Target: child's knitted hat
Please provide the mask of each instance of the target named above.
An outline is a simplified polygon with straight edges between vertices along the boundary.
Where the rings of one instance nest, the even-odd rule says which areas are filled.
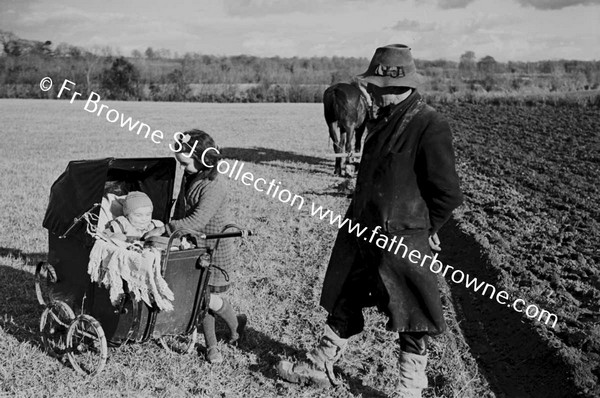
[[[126,216],[132,212],[136,209],[143,207],[147,207],[154,208],[151,200],[145,193],[138,191],[132,191],[126,196],[123,206],[123,214]]]

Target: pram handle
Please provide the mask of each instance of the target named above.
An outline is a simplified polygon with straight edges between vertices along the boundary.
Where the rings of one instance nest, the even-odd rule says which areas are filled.
[[[235,232],[224,232],[217,234],[203,234],[193,230],[184,228],[178,229],[173,232],[170,236],[167,246],[166,257],[164,264],[167,262],[170,254],[173,241],[178,238],[184,235],[191,235],[197,237],[201,239],[215,239],[236,237],[240,237],[244,238],[253,234],[251,230],[243,230],[238,226],[234,224],[228,224],[223,227],[222,232],[230,228],[235,228],[239,230]],[[217,249],[219,242],[218,240],[213,250]]]
[[[207,239],[205,240],[214,239],[237,237],[245,238],[254,234],[251,230],[243,230],[235,224],[229,224],[224,227],[223,231],[229,228],[236,228],[239,230],[235,232],[227,232],[215,234],[203,234],[193,230],[184,228],[178,229],[173,232],[170,236],[167,246],[167,252],[169,252],[171,247],[174,240],[184,235],[190,235],[198,237],[201,239]]]
[[[230,228],[238,228],[238,231],[233,232],[229,232],[214,234],[203,234],[193,230],[183,228],[175,230],[170,236],[169,242],[167,247],[171,247],[172,241],[184,235],[192,235],[206,240],[215,239],[235,237],[245,237],[253,235],[253,232],[250,230],[242,230],[237,226],[232,224],[226,226],[223,230]]]
[[[245,237],[253,235],[253,232],[250,230],[239,230],[241,231],[224,233],[214,234],[200,234],[199,237],[203,239],[209,240],[210,239],[216,239],[234,237]]]

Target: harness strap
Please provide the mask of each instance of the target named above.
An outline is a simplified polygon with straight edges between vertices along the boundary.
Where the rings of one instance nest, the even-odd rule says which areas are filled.
[[[165,224],[161,222],[162,224],[163,225],[159,225],[158,226],[157,221],[160,222],[160,220],[152,220],[151,223],[153,226],[153,228],[158,228],[160,226],[165,226]]]
[[[118,219],[114,219],[113,221],[118,225],[121,230],[121,233],[125,234],[125,229],[123,225]],[[113,231],[114,232],[117,232],[115,231],[114,230],[113,228]]]

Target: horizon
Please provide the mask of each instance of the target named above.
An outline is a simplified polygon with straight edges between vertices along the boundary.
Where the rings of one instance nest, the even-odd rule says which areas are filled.
[[[477,60],[489,55],[499,62],[532,62],[565,60],[597,61],[600,41],[600,0],[507,0],[501,3],[490,0],[407,0],[396,2],[356,0],[208,0],[200,2],[182,1],[173,6],[154,1],[135,0],[122,4],[116,0],[108,0],[101,5],[73,0],[61,0],[56,4],[50,0],[0,0],[0,28],[24,39],[42,41],[50,40],[54,48],[62,42],[90,50],[95,46],[110,47],[121,55],[130,57],[133,50],[143,52],[149,47],[168,50],[182,58],[186,52],[214,56],[252,56],[266,58],[354,57],[370,59],[377,47],[392,43],[405,43],[411,47],[415,59],[423,61],[443,60],[457,62],[466,51],[473,51]]]
[[[154,59],[167,59],[175,61],[183,59],[186,54],[214,57],[240,57],[271,58],[289,59],[296,58],[300,59],[323,58],[334,58],[332,57],[363,59],[368,63],[371,59],[363,56],[318,55],[308,56],[301,55],[285,56],[280,56],[276,55],[264,56],[243,53],[235,54],[212,54],[195,52],[179,53],[168,48],[164,48],[152,47],[153,51],[166,50],[170,51],[170,55],[165,57],[158,56]],[[526,61],[515,59],[509,59],[505,61],[501,61],[497,59],[491,54],[487,54],[480,56],[475,54],[477,62],[487,56],[491,56],[499,63],[505,64],[509,62],[522,63],[557,62],[563,61],[568,62],[572,61],[579,62],[600,62],[600,58],[587,60],[566,58],[545,59],[541,59]],[[141,59],[149,59],[144,54],[145,48],[137,48],[133,49],[126,55],[119,47],[103,46],[110,48],[112,53],[106,57],[122,57],[136,59],[137,57],[133,56],[131,51],[138,50],[142,55]],[[422,62],[439,62],[439,61],[459,63],[459,59],[455,60],[446,58],[428,59],[414,57],[414,60]],[[44,41],[37,38],[29,38],[16,35],[19,39],[42,42]],[[52,47],[56,49],[57,45],[63,43],[70,45],[73,44],[64,42],[58,43],[50,39],[46,39],[52,43]],[[91,52],[92,48],[76,46],[86,51]],[[105,55],[99,55],[101,58]]]

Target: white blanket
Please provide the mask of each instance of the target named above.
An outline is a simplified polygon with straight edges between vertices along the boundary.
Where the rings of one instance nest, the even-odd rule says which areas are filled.
[[[153,248],[144,248],[141,253],[127,249],[101,239],[97,239],[90,253],[90,259],[88,267],[88,272],[93,282],[97,282],[108,288],[110,299],[113,305],[117,305],[123,290],[123,280],[127,282],[128,289],[136,301],[142,300],[151,307],[154,302],[161,311],[172,311],[174,295],[161,275],[161,255],[160,250]]]

